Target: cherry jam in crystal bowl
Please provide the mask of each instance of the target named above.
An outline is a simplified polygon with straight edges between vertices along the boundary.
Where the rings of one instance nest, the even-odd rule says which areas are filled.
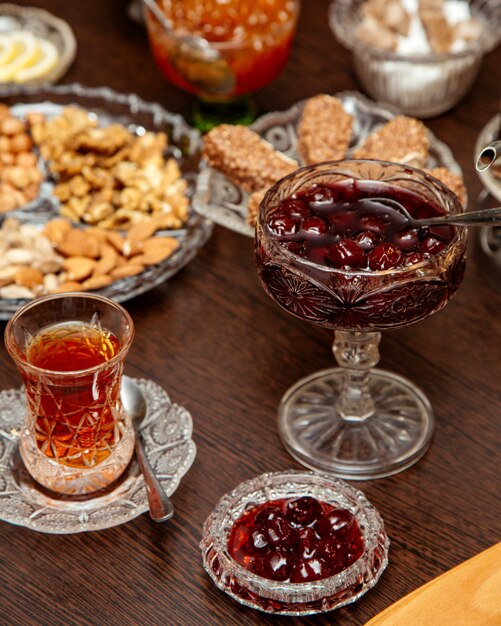
[[[205,522],[201,544],[204,568],[218,587],[240,603],[265,612],[286,615],[304,615],[329,611],[355,601],[375,585],[387,565],[389,542],[380,515],[363,494],[340,479],[312,472],[290,471],[264,474],[241,484],[221,499]]]
[[[405,165],[369,160],[349,160],[307,166],[280,180],[268,191],[261,205],[256,231],[256,261],[261,281],[266,291],[280,306],[297,317],[324,327],[347,331],[379,331],[403,326],[416,322],[441,309],[456,292],[463,277],[465,266],[466,229],[451,226],[420,229],[406,228],[389,214],[381,213],[381,205],[360,203],[362,199],[387,197],[403,204],[413,217],[421,218],[463,212],[456,196],[441,183],[424,172]]]

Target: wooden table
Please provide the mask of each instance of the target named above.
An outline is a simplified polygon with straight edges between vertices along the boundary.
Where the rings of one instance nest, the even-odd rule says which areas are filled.
[[[240,606],[215,588],[202,568],[199,546],[202,524],[218,499],[240,482],[263,472],[300,467],[283,449],[276,430],[276,408],[284,391],[301,377],[332,365],[330,333],[299,322],[279,309],[264,293],[255,274],[251,240],[217,226],[211,239],[195,260],[172,280],[126,304],[138,332],[127,363],[127,374],[155,380],[192,413],[198,454],[195,463],[173,496],[177,515],[168,523],[157,525],[145,514],[125,525],[98,532],[62,536],[42,534],[1,522],[0,527],[1,624],[181,625],[318,624],[360,625],[408,592],[498,541],[501,532],[499,489],[501,342],[501,275],[488,270],[472,236],[466,278],[457,296],[442,312],[406,329],[386,334],[382,343],[382,366],[414,380],[427,394],[436,412],[436,431],[430,451],[416,466],[390,478],[357,484],[382,513],[391,539],[390,564],[376,587],[357,603],[330,614],[302,619],[271,617]],[[154,66],[143,29],[127,17],[125,0],[73,2],[63,0],[40,0],[36,3],[70,22],[78,41],[78,55],[64,80],[136,93],[175,112],[183,111],[189,98],[169,85]],[[349,55],[333,38],[326,22],[328,0],[305,1],[290,62],[281,77],[257,95],[260,112],[285,109],[298,100],[322,92],[358,89]],[[453,111],[427,122],[437,137],[448,144],[463,169],[472,207],[481,187],[473,166],[474,142],[483,125],[495,114],[501,93],[500,49],[487,56],[473,90]],[[1,388],[18,387],[18,376],[2,345]]]

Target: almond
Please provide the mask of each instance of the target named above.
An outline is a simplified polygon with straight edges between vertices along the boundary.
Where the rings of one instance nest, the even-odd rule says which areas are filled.
[[[90,276],[96,264],[95,260],[82,256],[74,256],[64,260],[63,267],[68,271],[68,277],[70,281],[80,281]]]
[[[84,256],[92,258],[98,258],[100,255],[101,242],[94,234],[84,231],[85,237],[84,252]]]
[[[57,286],[55,289],[51,290],[51,293],[74,292],[84,291],[85,290],[81,282],[74,281],[65,281],[65,282]]]
[[[129,258],[141,253],[143,249],[143,245],[142,241],[132,241],[127,237],[124,242],[122,252],[124,256]]]
[[[169,237],[153,237],[146,240],[143,245],[143,255],[149,259],[149,264],[155,264],[160,262],[170,256],[179,245],[179,243],[175,238]]]
[[[58,280],[56,275],[52,273],[47,273],[44,277],[43,285],[46,293],[51,292],[58,287]]]
[[[151,219],[146,219],[133,225],[129,230],[127,234],[127,239],[129,242],[132,249],[136,244],[149,238],[154,234],[157,229],[157,225],[155,221]]]
[[[33,298],[34,294],[31,290],[24,286],[12,284],[5,286],[0,288],[0,297],[3,298],[13,299],[22,298]]]
[[[43,284],[43,274],[39,270],[29,267],[19,267],[16,272],[14,278],[16,284],[21,285],[25,287],[32,288],[36,285]]]
[[[86,229],[87,234],[91,235],[97,239],[101,242],[105,242],[107,239],[107,231],[103,229],[96,226],[91,226]]]
[[[66,235],[57,245],[58,251],[68,257],[77,256],[84,256],[84,252],[86,247],[85,236],[82,230],[76,229],[71,229]]]
[[[111,284],[113,280],[111,276],[107,274],[103,274],[98,276],[93,276],[83,281],[83,287],[87,290],[93,290],[102,288]]]
[[[13,210],[17,206],[15,198],[11,196],[6,195],[2,195],[1,197],[0,195],[0,213],[4,213]]]
[[[111,275],[113,279],[125,278],[136,275],[140,273],[144,270],[144,266],[140,264],[134,263],[127,263],[120,266],[111,271]]]
[[[7,265],[6,267],[0,268],[0,281],[6,281],[10,282],[15,279],[14,278],[18,269],[20,269],[16,266],[12,265]]]
[[[112,231],[108,231],[107,234],[107,240],[118,252],[122,253],[125,239],[120,233]]]
[[[100,247],[100,251],[101,257],[97,262],[93,270],[93,276],[96,277],[102,275],[109,274],[110,271],[116,267],[118,260],[118,254],[114,247],[107,243],[103,242]]]
[[[3,255],[3,260],[10,264],[23,264],[30,265],[34,261],[35,255],[33,251],[28,249],[22,248],[12,248],[6,251]]]

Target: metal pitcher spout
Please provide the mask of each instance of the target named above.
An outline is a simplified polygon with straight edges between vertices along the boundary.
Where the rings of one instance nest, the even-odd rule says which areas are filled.
[[[493,142],[489,145],[483,148],[479,155],[477,159],[476,166],[477,171],[482,172],[488,169],[501,155],[501,139]]]

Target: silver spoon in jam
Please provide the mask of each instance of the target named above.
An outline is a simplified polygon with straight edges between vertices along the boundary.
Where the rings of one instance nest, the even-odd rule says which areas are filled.
[[[358,204],[376,204],[394,211],[398,211],[401,215],[402,227],[419,228],[423,227],[445,225],[454,225],[465,226],[501,222],[501,207],[486,209],[453,215],[442,215],[434,217],[424,218],[419,219],[412,217],[405,207],[400,203],[394,199],[383,197],[358,199]]]

